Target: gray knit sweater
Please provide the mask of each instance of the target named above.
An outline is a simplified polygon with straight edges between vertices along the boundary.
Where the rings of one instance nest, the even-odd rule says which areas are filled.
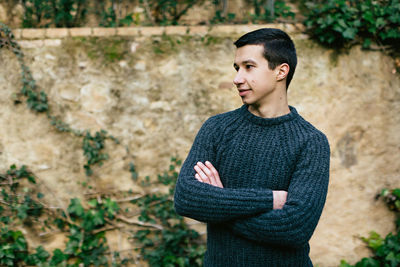
[[[309,257],[309,241],[319,220],[326,198],[329,174],[330,148],[326,137],[298,114],[295,108],[290,107],[290,113],[280,117],[267,119],[256,116],[249,112],[248,106],[244,105],[239,109],[211,117],[203,125],[199,131],[187,158],[182,166],[175,190],[175,208],[178,214],[207,223],[207,250],[204,260],[204,266],[216,267],[291,266],[313,266]],[[219,188],[196,180],[193,168],[198,161],[204,162],[209,160],[218,170],[224,188]],[[273,190],[288,190],[287,202],[282,210],[273,210]]]

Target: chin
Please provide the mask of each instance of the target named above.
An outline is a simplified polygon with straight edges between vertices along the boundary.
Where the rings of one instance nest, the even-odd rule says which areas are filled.
[[[242,103],[248,105],[250,105],[255,104],[253,102],[242,98]]]

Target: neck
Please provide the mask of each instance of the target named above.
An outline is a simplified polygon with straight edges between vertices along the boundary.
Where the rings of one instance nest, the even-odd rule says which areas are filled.
[[[260,117],[265,118],[273,118],[285,115],[290,113],[290,110],[288,105],[286,89],[280,93],[273,96],[263,103],[257,103],[249,105],[248,110],[253,114]]]

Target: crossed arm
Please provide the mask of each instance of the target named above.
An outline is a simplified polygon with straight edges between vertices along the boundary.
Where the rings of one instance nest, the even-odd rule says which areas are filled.
[[[194,166],[194,170],[196,171],[195,178],[200,182],[206,183],[216,187],[223,188],[222,182],[221,182],[218,171],[217,171],[210,161],[205,161],[205,163],[199,162]],[[273,210],[282,209],[286,201],[287,197],[287,191],[279,190],[274,190],[273,192],[272,190],[273,196]]]
[[[325,202],[329,177],[329,145],[325,136],[321,134],[317,134],[309,138],[300,154],[287,191],[275,191],[265,188],[224,188],[217,170],[212,166],[211,162],[215,161],[215,148],[213,144],[220,142],[214,128],[219,124],[207,121],[200,130],[179,175],[175,190],[174,205],[178,214],[209,223],[223,223],[236,234],[250,240],[289,246],[301,246],[308,242],[317,224]]]
[[[273,195],[273,209],[262,212],[253,216],[242,217],[227,221],[226,226],[232,230],[232,232],[247,239],[259,242],[294,247],[305,245],[311,237],[319,220],[326,198],[329,176],[329,144],[324,136],[319,136],[310,140],[301,154],[300,159],[297,163],[287,192],[283,191],[272,191]],[[222,187],[218,172],[211,163],[206,161],[205,164],[198,162],[194,167],[196,181],[210,185],[213,187]]]

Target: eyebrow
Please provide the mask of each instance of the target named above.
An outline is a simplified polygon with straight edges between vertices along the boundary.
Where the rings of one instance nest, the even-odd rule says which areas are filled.
[[[238,64],[237,64],[235,61],[233,65],[234,67],[239,65],[240,64],[246,64],[250,63],[251,64],[255,64],[255,65],[257,64],[256,61],[255,61],[251,59],[247,59],[243,61]]]

